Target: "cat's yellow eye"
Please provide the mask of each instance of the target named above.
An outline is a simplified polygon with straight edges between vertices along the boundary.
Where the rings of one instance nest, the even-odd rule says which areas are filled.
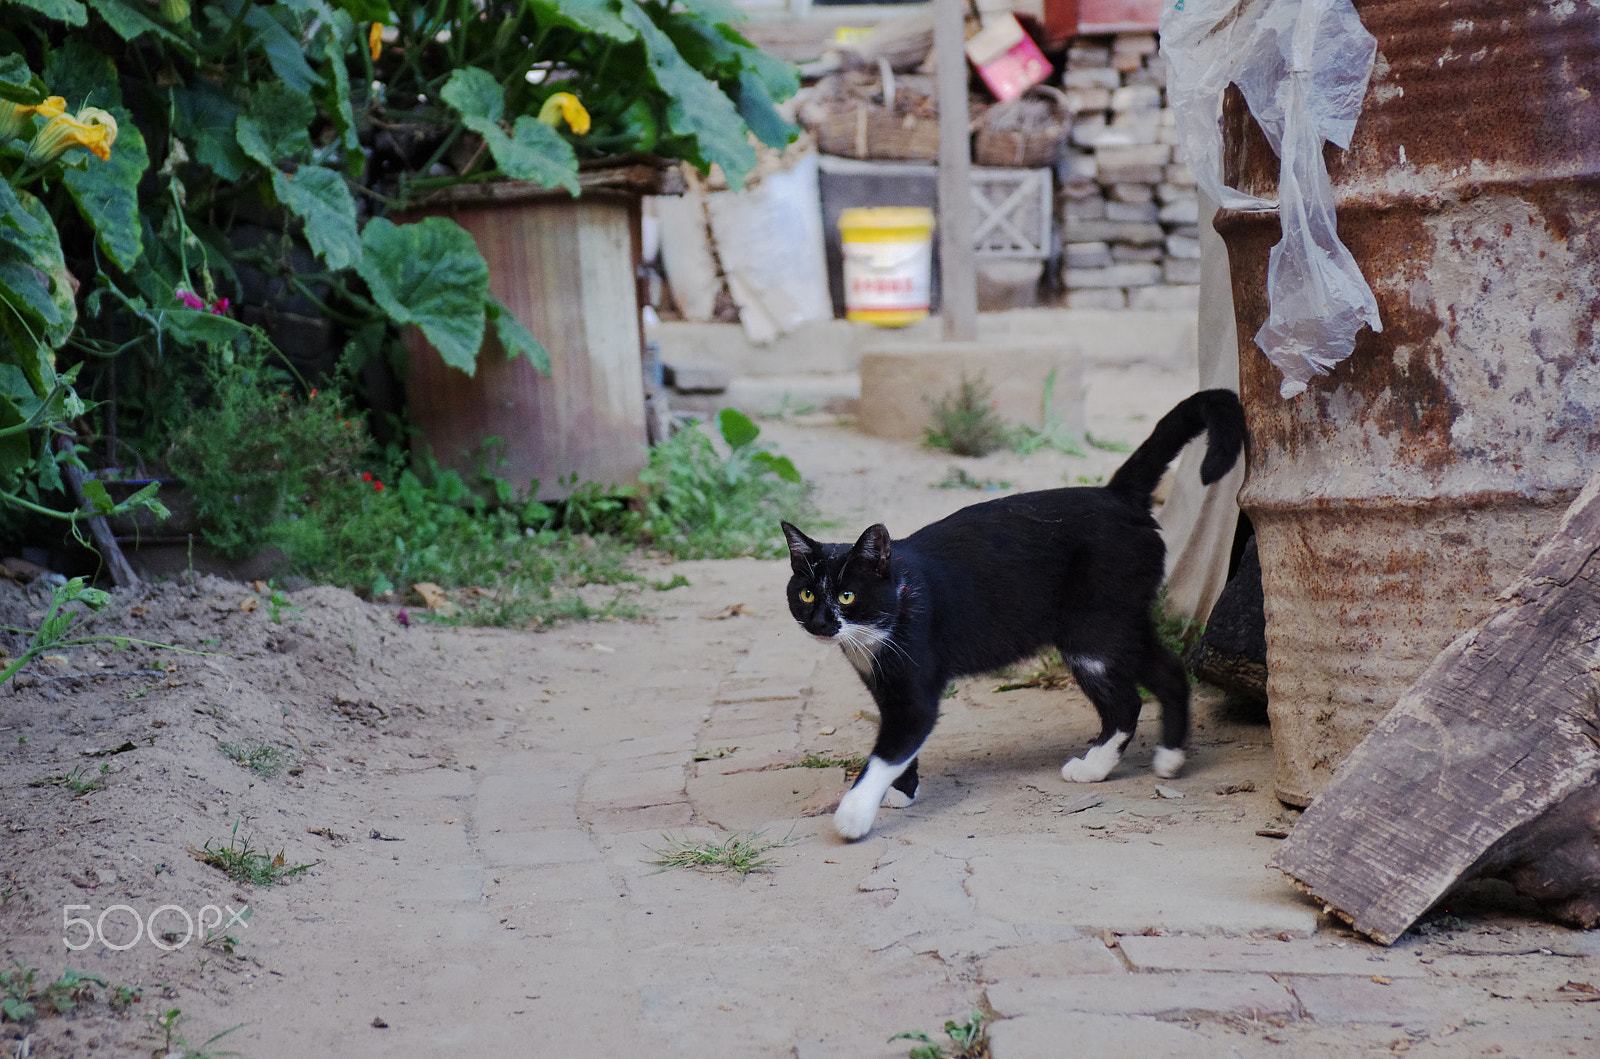
[[[804,603],[809,604],[815,602],[815,596],[813,592],[808,589],[802,589],[799,593],[800,600]]]
[[[839,594],[838,599],[841,605],[849,605],[853,603],[855,599],[855,594],[850,591],[846,591]]]

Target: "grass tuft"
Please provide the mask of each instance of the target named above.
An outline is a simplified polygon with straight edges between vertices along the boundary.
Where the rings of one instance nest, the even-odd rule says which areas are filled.
[[[667,846],[650,850],[656,857],[649,862],[660,866],[662,871],[672,868],[687,868],[710,873],[735,872],[743,876],[752,872],[769,870],[773,862],[766,854],[791,843],[790,837],[775,841],[763,840],[763,831],[744,836],[734,835],[721,842],[696,842],[664,836]]]
[[[848,776],[859,774],[866,768],[867,760],[865,756],[855,756],[844,758],[833,757],[809,751],[797,764],[788,767],[811,768],[819,769],[828,768],[843,768]]]
[[[284,768],[283,752],[279,747],[269,744],[250,744],[218,742],[218,750],[241,767],[247,768],[265,778],[274,776]]]
[[[217,868],[236,881],[266,887],[309,870],[315,862],[297,865],[288,865],[283,850],[275,855],[252,848],[247,838],[241,842],[238,835],[239,822],[236,822],[227,845],[213,848],[210,839],[199,849],[190,848],[191,854],[201,862]]]

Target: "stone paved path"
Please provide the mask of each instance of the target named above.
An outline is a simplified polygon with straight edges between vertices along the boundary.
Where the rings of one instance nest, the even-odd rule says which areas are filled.
[[[987,1012],[994,1059],[1100,1056],[1600,1055],[1600,937],[1548,927],[1492,893],[1464,899],[1389,950],[1344,931],[1265,864],[1274,841],[1255,832],[1285,815],[1271,795],[1272,746],[1266,725],[1200,698],[1190,765],[1161,798],[1150,772],[1150,717],[1111,780],[1088,788],[1063,783],[1058,768],[1096,734],[1092,708],[1072,689],[996,692],[993,679],[959,684],[922,759],[923,796],[911,809],[883,811],[868,838],[848,845],[833,835],[828,814],[848,783],[842,768],[795,768],[806,754],[838,759],[866,753],[875,727],[868,698],[844,660],[796,630],[782,603],[786,563],[746,561],[676,564],[690,586],[651,596],[649,622],[562,628],[549,633],[441,632],[443,652],[483,660],[462,679],[461,703],[479,727],[456,746],[453,767],[386,778],[353,803],[329,801],[328,814],[387,820],[406,844],[360,843],[352,854],[389,862],[374,892],[349,896],[327,871],[265,903],[251,936],[270,957],[271,930],[321,930],[329,958],[303,971],[322,1000],[290,1011],[268,974],[235,997],[227,1022],[250,1020],[235,1046],[255,1055],[838,1057],[904,1057],[910,1046],[889,1036]],[[947,458],[872,442],[817,415],[799,424],[764,424],[764,432],[821,482],[849,536],[890,504],[897,534],[976,497],[933,490]],[[658,869],[654,852],[676,840],[717,842],[754,832],[776,843],[770,868],[744,877]],[[1065,472],[1103,474],[1123,457],[1096,450],[1082,467],[992,458],[971,471],[1031,488],[1058,483]],[[1098,375],[1099,393],[1136,391],[1163,405],[1185,388],[1165,370]],[[1092,399],[1091,428],[1099,437],[1138,441],[1150,420]],[[883,486],[882,467],[902,473],[897,486]]]
[[[858,755],[870,744],[869,702],[845,662],[796,632],[781,605],[782,563],[682,563],[691,586],[666,593],[651,623],[565,628],[548,634],[444,633],[447,650],[481,653],[486,678],[463,690],[485,718],[482,738],[459,747],[457,767],[388,778],[361,810],[389,818],[404,847],[365,842],[359,855],[394,860],[381,891],[350,896],[315,880],[282,892],[288,908],[262,912],[251,938],[269,953],[274,922],[326,931],[329,960],[307,970],[325,999],[308,1011],[274,1009],[270,981],[229,1008],[247,1054],[627,1056],[904,1057],[910,1045],[888,1037],[989,1011],[995,1059],[1093,1054],[1138,1056],[1419,1054],[1590,1055],[1600,1053],[1600,1006],[1564,984],[1600,981],[1600,940],[1493,911],[1467,912],[1459,925],[1385,950],[1339,930],[1264,864],[1273,841],[1253,832],[1276,814],[1265,729],[1202,703],[1191,768],[1169,785],[1185,797],[1158,799],[1147,767],[1153,740],[1144,732],[1091,809],[1056,774],[1062,759],[1094,734],[1092,710],[1071,690],[994,693],[992,680],[962,684],[923,759],[924,797],[909,810],[885,810],[871,836],[852,845],[835,838],[826,815],[847,783],[841,768],[790,768],[805,754]],[[672,839],[715,840],[753,832],[781,841],[769,870],[744,876],[661,870],[649,861]],[[1219,786],[1254,780],[1259,792],[1216,794]]]

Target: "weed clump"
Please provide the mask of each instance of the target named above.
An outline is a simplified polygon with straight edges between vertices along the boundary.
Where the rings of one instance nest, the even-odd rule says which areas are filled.
[[[652,851],[656,858],[649,862],[658,865],[662,871],[671,868],[688,868],[711,873],[733,872],[742,875],[769,869],[773,860],[765,855],[772,850],[788,845],[790,840],[764,841],[761,831],[745,836],[734,835],[721,842],[695,842],[685,839],[673,839],[663,835],[670,845]]]
[[[226,845],[214,847],[209,839],[200,849],[190,848],[191,854],[201,862],[217,868],[233,880],[258,886],[270,886],[309,870],[315,864],[288,865],[283,850],[275,855],[253,848],[248,838],[241,841],[238,835],[239,825],[237,821]]]
[[[945,395],[932,410],[933,424],[925,430],[925,443],[930,447],[944,449],[955,455],[981,457],[1012,444],[1012,433],[995,410],[990,387],[980,378],[974,379],[963,375],[958,391]]]
[[[681,559],[748,557],[774,558],[787,553],[777,526],[780,520],[805,521],[810,490],[791,461],[758,441],[759,427],[739,411],[729,408],[721,411],[716,422],[726,456],[706,430],[684,429],[650,451],[649,465],[640,476],[644,485],[641,517],[635,529],[636,538]]]

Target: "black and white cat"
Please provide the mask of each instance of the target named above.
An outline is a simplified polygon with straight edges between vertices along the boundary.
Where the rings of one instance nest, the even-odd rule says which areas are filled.
[[[1164,545],[1151,512],[1153,491],[1169,462],[1201,431],[1209,435],[1200,480],[1211,485],[1231,469],[1244,446],[1243,408],[1231,390],[1207,390],[1188,397],[1160,420],[1150,435],[1103,487],[1064,488],[1009,496],[965,508],[896,542],[882,523],[868,528],[854,545],[818,543],[784,522],[793,572],[787,588],[790,611],[807,633],[840,645],[877,703],[881,726],[867,766],[834,815],[835,828],[847,840],[867,835],[881,805],[908,806],[918,794],[917,754],[935,725],[943,690],[952,678],[995,670],[1050,646],[1057,649],[1101,717],[1102,729],[1094,746],[1062,767],[1064,780],[1097,782],[1109,775],[1134,732],[1141,705],[1139,685],[1151,690],[1162,705],[1162,734],[1152,767],[1159,777],[1172,777],[1183,767],[1190,693],[1183,665],[1156,637],[1151,611],[1164,575]]]

